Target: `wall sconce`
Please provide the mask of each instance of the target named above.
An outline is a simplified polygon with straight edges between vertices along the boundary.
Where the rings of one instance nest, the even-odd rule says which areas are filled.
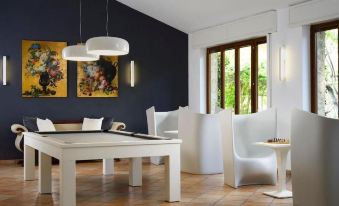
[[[286,50],[285,46],[281,46],[280,49],[279,54],[280,52],[279,64],[280,62],[279,73],[279,80],[281,81],[285,81],[286,79]]]
[[[131,61],[130,72],[130,86],[133,87],[134,87],[135,80],[134,71],[134,60]]]
[[[3,85],[7,85],[7,56],[3,56],[2,67],[2,79]]]

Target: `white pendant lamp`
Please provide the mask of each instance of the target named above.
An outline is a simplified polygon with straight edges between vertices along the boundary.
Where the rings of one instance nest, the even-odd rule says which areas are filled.
[[[96,37],[88,39],[86,43],[87,53],[95,55],[112,56],[116,56],[125,55],[129,53],[129,44],[126,40],[121,38],[108,36],[108,23],[109,19],[108,8],[108,1],[110,0],[106,0],[106,30],[107,36]]]
[[[73,61],[94,61],[99,60],[99,55],[91,54],[87,53],[87,51],[86,46],[82,44],[82,18],[81,13],[82,15],[81,9],[82,11],[81,4],[81,0],[80,1],[80,38],[81,44],[77,45],[68,46],[63,49],[62,52],[62,58],[66,60]]]
[[[62,58],[66,60],[73,61],[95,61],[99,60],[99,55],[88,54],[86,48],[86,46],[82,44],[78,44],[80,45],[74,45],[66,47],[62,50]]]

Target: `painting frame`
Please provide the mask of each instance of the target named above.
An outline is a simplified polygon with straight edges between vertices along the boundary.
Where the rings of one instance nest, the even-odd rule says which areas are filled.
[[[64,98],[68,97],[68,74],[67,61],[62,58],[62,52],[63,48],[67,47],[67,42],[61,41],[52,41],[30,40],[22,40],[22,46],[21,50],[22,54],[21,58],[22,60],[22,72],[21,70],[22,77],[21,96],[25,98]]]
[[[101,56],[99,60],[95,61],[83,62],[77,62],[77,97],[82,98],[114,98],[119,97],[119,78],[118,72],[119,74],[118,57],[116,56]]]

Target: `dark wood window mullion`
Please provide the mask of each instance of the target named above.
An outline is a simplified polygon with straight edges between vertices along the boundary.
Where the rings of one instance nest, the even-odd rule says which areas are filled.
[[[235,114],[239,114],[240,112],[240,64],[239,51],[239,47],[235,48]]]
[[[207,82],[206,89],[207,100],[206,103],[206,111],[209,115],[211,108],[211,102],[210,104],[211,98],[211,90],[210,92],[211,86],[211,77],[210,60],[210,50],[207,50],[206,59],[206,84]]]
[[[258,104],[258,100],[257,96],[258,90],[257,86],[258,84],[258,80],[257,76],[258,72],[258,45],[256,44],[252,44],[251,47],[252,52],[251,55],[251,112],[253,113],[257,112]]]
[[[221,52],[221,108],[225,109],[225,96],[226,98],[225,91],[225,58],[224,54],[225,56],[225,52],[223,49]]]
[[[311,112],[316,113],[317,113],[317,74],[316,51],[316,40],[315,36],[316,32],[314,28],[312,26],[311,29],[310,47],[311,65]]]

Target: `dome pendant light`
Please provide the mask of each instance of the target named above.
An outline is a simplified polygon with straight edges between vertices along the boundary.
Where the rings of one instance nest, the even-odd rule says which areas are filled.
[[[77,45],[68,46],[63,49],[62,52],[62,58],[66,60],[75,61],[94,61],[99,60],[99,55],[91,54],[87,53],[87,51],[86,46],[82,44],[82,18],[81,14],[82,14],[81,0],[80,1],[80,41],[81,43]]]
[[[121,38],[108,36],[108,23],[109,19],[108,8],[108,1],[110,0],[106,0],[106,32],[107,36],[95,37],[88,39],[86,43],[87,53],[95,55],[112,56],[116,56],[125,55],[129,53],[129,44],[126,40]]]

